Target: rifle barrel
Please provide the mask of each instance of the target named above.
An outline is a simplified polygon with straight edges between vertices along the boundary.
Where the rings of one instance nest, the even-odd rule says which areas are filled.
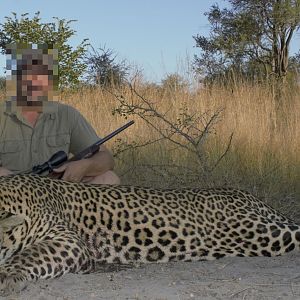
[[[80,160],[84,158],[86,158],[94,154],[95,153],[95,149],[99,149],[100,145],[104,143],[119,133],[127,128],[133,124],[134,124],[134,121],[132,119],[131,121],[127,123],[111,133],[106,136],[93,144],[89,147],[78,153],[70,159],[67,161],[71,161]]]
[[[113,132],[101,139],[97,142],[96,141],[95,145],[99,146],[119,133],[127,128],[133,124],[134,124],[134,122],[132,119],[131,121],[124,125],[119,128]]]

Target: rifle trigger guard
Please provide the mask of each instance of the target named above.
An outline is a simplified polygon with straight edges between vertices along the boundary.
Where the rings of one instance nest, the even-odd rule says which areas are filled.
[[[47,169],[49,172],[53,172],[53,168],[54,169],[51,163],[48,161],[47,164],[48,169],[47,167]]]

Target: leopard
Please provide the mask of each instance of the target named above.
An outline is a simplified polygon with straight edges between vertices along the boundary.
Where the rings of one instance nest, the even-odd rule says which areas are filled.
[[[197,261],[218,259],[224,257],[267,256],[277,256],[293,251],[299,251],[300,241],[300,225],[246,191],[227,187],[213,188],[190,188],[160,189],[127,185],[101,185],[69,182],[44,176],[20,174],[0,177],[0,292],[1,296],[21,292],[31,283],[41,279],[56,278],[68,273],[89,273],[95,271],[97,265],[105,266],[132,264],[161,263],[177,261]]]

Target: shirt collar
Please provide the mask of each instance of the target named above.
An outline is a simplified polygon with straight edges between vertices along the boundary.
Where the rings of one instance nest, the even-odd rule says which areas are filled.
[[[43,104],[43,111],[40,113],[44,115],[49,115],[51,119],[55,119],[56,116],[58,112],[58,106],[57,102],[51,101],[45,101]],[[15,104],[10,101],[4,101],[2,106],[3,112],[7,115],[11,116],[15,116],[19,117],[21,115],[21,111],[20,110]]]

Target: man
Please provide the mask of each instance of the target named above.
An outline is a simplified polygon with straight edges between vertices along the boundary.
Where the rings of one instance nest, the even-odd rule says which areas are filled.
[[[0,176],[24,171],[47,161],[55,152],[62,150],[70,154],[75,154],[99,140],[99,138],[92,127],[78,111],[71,107],[57,102],[49,101],[55,99],[55,87],[58,81],[57,50],[47,45],[38,45],[34,47],[28,45],[15,44],[7,46],[7,69],[12,71],[7,84],[7,92],[9,99],[0,106]],[[99,152],[87,159],[66,163],[54,171],[63,174],[61,179],[76,182],[85,182],[103,184],[119,184],[120,180],[113,171],[114,163],[112,155],[106,147],[101,145]]]

